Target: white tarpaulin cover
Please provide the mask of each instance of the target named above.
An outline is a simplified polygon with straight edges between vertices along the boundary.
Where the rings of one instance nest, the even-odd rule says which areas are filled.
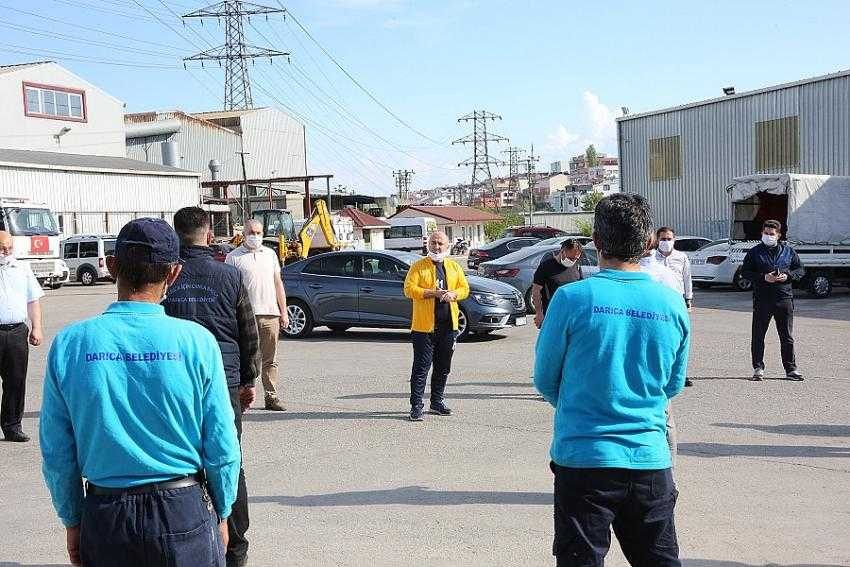
[[[818,244],[850,244],[850,177],[783,173],[785,174],[761,174],[735,178],[729,189],[730,195],[733,203],[743,201],[761,192],[779,195],[787,194],[788,198],[787,239],[793,243]]]

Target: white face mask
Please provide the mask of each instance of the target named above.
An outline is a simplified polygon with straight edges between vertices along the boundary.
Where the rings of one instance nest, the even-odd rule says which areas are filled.
[[[766,246],[771,247],[776,246],[778,242],[778,237],[773,235],[762,234],[762,241]]]
[[[13,256],[12,254],[0,254],[0,266],[6,265],[12,260]]]
[[[670,240],[664,240],[658,242],[658,248],[662,253],[667,254],[673,251],[674,247],[674,241]]]
[[[262,245],[262,235],[252,234],[245,237],[245,246],[250,249],[256,249]]]
[[[437,252],[429,251],[428,256],[432,261],[437,262],[441,262],[445,259],[447,254],[444,252]]]
[[[559,256],[558,257],[559,262],[564,266],[564,267],[569,268],[573,266],[576,262],[577,261],[572,259]]]

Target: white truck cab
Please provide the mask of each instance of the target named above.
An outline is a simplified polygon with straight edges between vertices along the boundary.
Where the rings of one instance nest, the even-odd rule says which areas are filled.
[[[55,216],[47,205],[20,198],[0,197],[0,229],[10,233],[13,241],[14,255],[19,261],[27,263],[40,283],[56,289],[69,280],[69,269],[61,257],[59,227]]]

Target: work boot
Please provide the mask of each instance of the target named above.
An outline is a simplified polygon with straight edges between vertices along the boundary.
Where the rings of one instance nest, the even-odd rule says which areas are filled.
[[[452,414],[452,410],[446,406],[441,402],[439,403],[430,403],[430,409],[431,413],[443,416],[447,416]]]
[[[755,368],[754,371],[752,378],[752,381],[762,381],[764,378],[765,373],[764,369],[760,368]]]
[[[286,407],[284,407],[279,399],[275,396],[267,396],[265,399],[265,409],[272,411],[286,411]]]
[[[794,371],[788,372],[785,377],[789,380],[796,381],[803,381],[803,376],[801,372],[797,370],[792,370]]]

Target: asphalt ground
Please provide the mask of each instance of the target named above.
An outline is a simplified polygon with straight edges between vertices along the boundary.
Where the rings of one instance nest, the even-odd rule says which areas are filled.
[[[251,505],[251,566],[388,566],[552,566],[552,478],[547,466],[552,409],[535,395],[530,383],[535,328],[513,328],[458,346],[447,392],[453,417],[426,416],[424,423],[406,422],[411,349],[407,332],[354,329],[340,336],[320,329],[308,340],[280,342],[279,361],[288,412],[278,414],[254,408],[245,416],[244,455]],[[800,383],[783,381],[774,327],[770,327],[766,357],[768,379],[760,383],[749,382],[749,295],[720,289],[698,292],[693,318],[694,337],[689,372],[695,384],[673,402],[679,433],[680,455],[675,473],[679,494],[676,517],[682,559],[690,567],[789,565],[829,566],[850,564],[850,294],[842,288],[829,300],[798,299],[795,327],[798,360],[807,380]],[[64,537],[41,476],[38,443],[0,443],[0,566],[66,565]],[[115,296],[114,285],[100,284],[89,289],[73,285],[49,292],[43,302],[48,343],[63,325],[99,313]],[[25,429],[36,440],[46,346],[31,350]],[[614,540],[607,565],[626,565]]]

